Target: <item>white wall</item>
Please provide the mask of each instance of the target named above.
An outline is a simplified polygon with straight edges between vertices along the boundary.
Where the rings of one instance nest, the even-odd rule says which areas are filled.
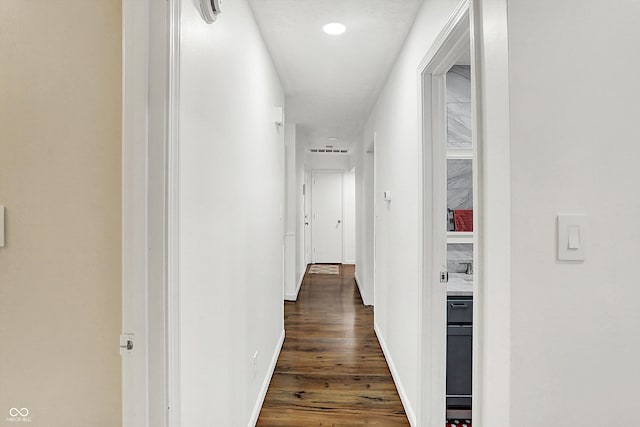
[[[297,180],[297,135],[295,123],[287,123],[285,127],[285,204],[286,207],[284,242],[285,246],[284,295],[286,300],[296,300],[298,289],[297,285],[298,281],[297,268],[297,221],[298,217],[297,210],[297,189],[298,185]]]
[[[378,195],[377,200],[375,272],[375,323],[378,335],[386,347],[388,360],[411,422],[415,424],[415,413],[417,409],[419,386],[417,379],[418,356],[417,335],[420,276],[418,254],[419,244],[419,225],[418,210],[420,201],[419,184],[418,98],[419,94],[417,72],[419,64],[458,3],[458,0],[432,0],[424,3],[394,67],[366,124],[359,150],[354,154],[361,157],[353,162],[358,165],[369,165],[358,175],[359,187],[364,197],[359,198],[358,220],[368,224],[366,214],[373,183],[373,179],[367,179],[372,161],[365,152],[376,133],[376,179]],[[358,259],[365,261],[365,270],[370,273],[370,269],[366,269],[366,261],[372,242],[368,242],[367,248],[358,246]],[[383,201],[381,195],[386,189],[392,192],[393,200],[389,203]],[[366,288],[371,289],[367,280]]]
[[[298,128],[296,134],[296,220],[297,224],[296,233],[296,274],[297,282],[296,286],[299,288],[308,263],[306,251],[308,240],[310,240],[310,224],[305,226],[305,205],[309,202],[310,192],[310,186],[307,182],[305,147],[306,135],[302,130]]]
[[[374,177],[374,163],[373,140],[366,141],[361,140],[353,150],[352,160],[355,166],[356,210],[356,262],[355,275],[359,290],[365,304],[374,305],[374,191],[373,187]]]
[[[355,168],[349,171],[345,171],[343,175],[343,248],[343,264],[355,264],[356,241],[356,237],[355,194]]]
[[[351,170],[351,159],[349,155],[343,154],[310,153],[306,153],[306,160],[309,170],[325,170],[330,169],[347,171]]]
[[[270,363],[283,332],[284,145],[284,132],[272,122],[272,108],[284,104],[283,91],[248,4],[243,0],[225,3],[224,12],[213,25],[204,24],[194,2],[184,0],[181,9],[179,180],[179,242],[181,426],[245,426],[250,423],[252,411],[259,404],[264,380],[268,378]],[[253,375],[252,356],[258,351],[256,375]]]
[[[578,413],[583,426],[598,427],[612,424],[612,417],[622,413],[628,419],[639,419],[638,388],[640,381],[640,312],[634,304],[640,299],[640,287],[634,270],[640,251],[640,231],[636,225],[640,212],[640,193],[637,188],[640,178],[640,128],[637,123],[640,116],[640,57],[638,53],[640,3],[634,0],[601,1],[509,0],[509,13],[512,209],[512,277],[511,424],[522,427],[557,426],[574,422]],[[586,213],[588,225],[587,260],[583,263],[556,261],[556,214],[561,213]]]

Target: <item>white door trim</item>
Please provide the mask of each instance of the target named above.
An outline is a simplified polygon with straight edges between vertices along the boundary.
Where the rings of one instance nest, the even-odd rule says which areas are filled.
[[[446,286],[440,282],[439,272],[446,266],[446,169],[446,86],[445,75],[469,45],[469,0],[464,0],[458,6],[419,66],[417,72],[419,95],[418,119],[420,171],[419,196],[422,201],[420,208],[420,241],[418,250],[420,255],[422,284],[420,288],[418,339],[420,353],[418,371],[421,379],[420,402],[417,406],[418,426],[439,427],[445,424],[446,396]]]
[[[378,160],[377,133],[375,130],[372,135],[373,163],[373,240],[373,247],[372,272],[372,285],[373,287],[372,292],[373,298],[372,305],[376,306],[374,302],[379,301],[376,294],[377,286],[376,288],[377,272],[377,234],[378,208],[378,195],[377,197],[378,185],[377,175],[378,167]]]
[[[140,306],[146,307],[148,274],[146,249],[147,243],[147,163],[148,138],[147,115],[149,75],[148,69],[149,6],[148,1],[124,0],[122,6],[122,29],[123,33],[122,56],[122,84],[123,88],[122,97],[122,332],[133,340],[132,352],[122,350],[122,417],[123,427],[148,427],[149,407],[147,360],[148,344],[147,309],[139,310]]]
[[[168,69],[168,96],[169,100],[167,110],[168,126],[166,174],[167,180],[167,243],[167,298],[166,302],[167,344],[167,422],[167,427],[180,427],[180,371],[179,294],[179,147],[180,68],[181,0],[169,0],[169,35],[168,56],[169,60]]]
[[[177,207],[175,193],[176,171],[168,166],[168,161],[177,158],[168,148],[175,148],[177,117],[177,42],[179,35],[179,0],[157,3],[150,0],[123,0],[123,32],[122,201],[122,245],[123,333],[133,333],[133,351],[124,353],[122,361],[122,422],[124,427],[166,427],[170,425],[168,409],[175,402],[176,376],[172,369],[175,353],[170,345],[178,342],[170,332],[175,331],[175,324],[167,322],[167,307],[172,308],[177,299],[170,298],[169,287],[175,285],[175,281],[168,281],[168,273],[173,271],[167,261],[175,262],[169,238],[175,236],[173,211],[169,207]]]
[[[473,108],[473,136],[476,148],[474,169],[477,170],[473,197],[477,207],[474,211],[474,223],[478,225],[474,245],[478,250],[474,252],[475,275],[474,294],[474,362],[473,393],[474,397],[473,424],[479,427],[507,427],[511,426],[510,401],[511,368],[510,363],[511,337],[511,189],[508,27],[507,0],[473,0],[470,12],[472,64],[475,82],[472,86]]]

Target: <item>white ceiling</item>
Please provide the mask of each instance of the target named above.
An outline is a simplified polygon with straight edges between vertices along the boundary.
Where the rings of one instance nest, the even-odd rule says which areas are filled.
[[[423,0],[249,0],[266,43],[270,51],[287,96],[286,115],[288,123],[298,123],[308,138],[308,146],[321,147],[328,145],[349,148],[353,145],[382,86],[395,60]],[[339,36],[329,36],[321,29],[328,22],[340,22],[346,25],[347,31]],[[327,137],[338,137],[338,141],[328,141]]]

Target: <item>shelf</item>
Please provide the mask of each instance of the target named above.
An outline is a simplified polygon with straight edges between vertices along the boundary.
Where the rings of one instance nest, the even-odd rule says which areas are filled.
[[[455,244],[457,243],[474,244],[474,232],[447,232],[447,243],[451,243]]]
[[[472,159],[473,157],[473,149],[469,148],[470,149],[462,148],[448,148],[446,154],[447,159]]]

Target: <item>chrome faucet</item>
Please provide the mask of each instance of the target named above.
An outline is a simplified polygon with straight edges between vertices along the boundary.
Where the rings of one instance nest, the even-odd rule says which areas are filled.
[[[465,274],[469,275],[473,274],[473,262],[461,262],[460,265],[466,265]]]

